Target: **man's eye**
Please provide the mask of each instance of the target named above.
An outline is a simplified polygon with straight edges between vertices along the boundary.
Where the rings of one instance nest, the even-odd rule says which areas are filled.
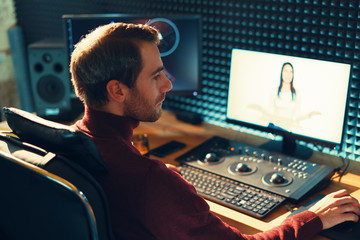
[[[158,80],[160,76],[161,75],[155,75],[154,78],[156,80]]]

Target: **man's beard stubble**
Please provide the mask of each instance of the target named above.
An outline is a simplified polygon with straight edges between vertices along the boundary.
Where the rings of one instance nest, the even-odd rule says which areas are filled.
[[[127,116],[139,121],[148,122],[154,122],[158,120],[161,116],[162,112],[162,106],[158,106],[159,104],[165,100],[166,93],[161,94],[156,100],[154,105],[151,104],[144,98],[142,96],[136,89],[131,90],[133,91],[131,95],[132,96],[126,103],[125,116]]]

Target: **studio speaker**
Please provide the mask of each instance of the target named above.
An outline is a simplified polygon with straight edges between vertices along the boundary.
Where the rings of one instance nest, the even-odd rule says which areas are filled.
[[[54,119],[58,116],[65,114],[71,110],[71,83],[67,63],[68,61],[65,47],[61,41],[55,40],[45,40],[28,45],[28,60],[31,85],[33,96],[34,107],[36,112],[38,115],[50,119]]]

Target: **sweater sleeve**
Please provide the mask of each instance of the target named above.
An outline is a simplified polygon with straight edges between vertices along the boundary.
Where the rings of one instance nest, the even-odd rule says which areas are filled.
[[[215,240],[222,239],[226,240],[253,239],[282,239],[286,240],[297,239],[310,239],[321,230],[322,226],[320,219],[314,213],[307,211],[293,216],[287,219],[280,225],[268,231],[252,235],[246,235],[242,234],[236,229],[228,225],[210,211],[209,207],[205,200],[198,196],[194,187],[180,176],[179,174],[167,169],[165,165],[160,164],[154,166],[149,170],[147,184],[145,188],[144,209],[144,223],[157,239],[192,240]]]
[[[304,211],[286,219],[279,225],[267,231],[263,232],[253,235],[243,235],[244,239],[255,239],[253,240],[262,239],[266,240],[275,239],[283,240],[302,239],[311,239],[322,230],[323,225],[319,217],[314,213],[310,211]]]

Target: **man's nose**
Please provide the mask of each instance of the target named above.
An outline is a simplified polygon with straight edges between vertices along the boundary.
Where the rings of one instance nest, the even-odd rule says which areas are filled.
[[[163,72],[162,75],[162,82],[163,80],[162,92],[169,92],[172,88],[172,84],[171,82]]]

